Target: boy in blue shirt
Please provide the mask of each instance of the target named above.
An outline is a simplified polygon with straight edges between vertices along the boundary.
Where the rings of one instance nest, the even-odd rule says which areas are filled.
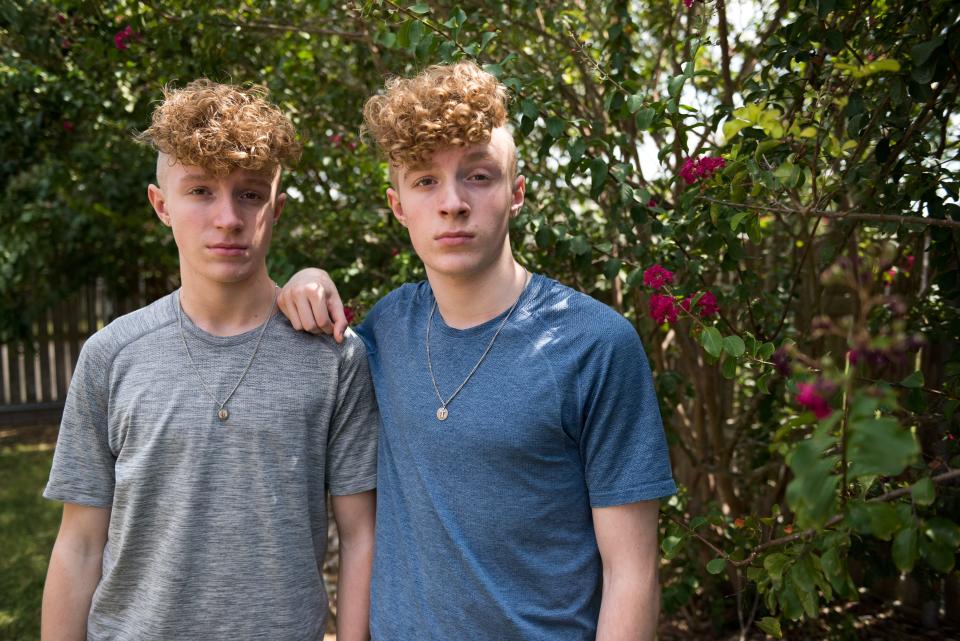
[[[509,223],[524,203],[525,181],[517,174],[515,145],[506,125],[506,89],[471,61],[454,65],[431,67],[415,78],[390,80],[384,93],[369,99],[364,111],[366,129],[389,160],[391,185],[386,194],[396,219],[408,229],[414,249],[425,265],[428,281],[402,286],[379,301],[358,329],[366,344],[381,414],[375,559],[371,598],[371,632],[374,640],[531,639],[654,639],[658,608],[657,499],[676,492],[649,365],[632,324],[606,306],[544,276],[530,273],[514,259],[508,234]],[[295,328],[340,333],[345,325],[338,308],[326,314],[332,285],[316,270],[296,275],[280,295],[280,306]]]

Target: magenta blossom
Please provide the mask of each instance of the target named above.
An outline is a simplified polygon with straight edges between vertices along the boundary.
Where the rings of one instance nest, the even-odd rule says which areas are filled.
[[[689,9],[696,1],[697,0],[683,0],[685,7]]]
[[[708,178],[720,169],[724,168],[726,164],[725,158],[719,157],[714,157],[707,156],[699,158],[686,158],[679,172],[680,177],[689,185],[695,184],[701,179]]]
[[[699,314],[701,318],[706,318],[717,314],[719,310],[716,297],[712,292],[706,291],[702,297],[698,300],[697,305],[699,309]]]
[[[832,411],[827,398],[832,392],[832,385],[827,382],[819,379],[816,383],[798,383],[796,399],[797,403],[813,412],[817,419],[823,419],[830,415]]]
[[[658,290],[665,285],[673,282],[674,274],[660,265],[655,264],[644,271],[643,278],[645,285],[654,289]]]
[[[134,31],[129,24],[125,28],[117,32],[114,36],[114,43],[116,48],[121,51],[129,48],[128,42],[132,40],[140,41],[141,37],[139,33]]]
[[[660,325],[666,322],[676,322],[678,315],[678,310],[674,298],[668,295],[654,294],[649,297],[649,309],[651,317]]]
[[[719,309],[715,295],[711,291],[706,291],[697,301],[696,306],[698,315],[702,318],[707,318],[717,313]],[[680,304],[680,307],[687,312],[692,314],[691,305],[695,296],[691,295],[686,297]]]

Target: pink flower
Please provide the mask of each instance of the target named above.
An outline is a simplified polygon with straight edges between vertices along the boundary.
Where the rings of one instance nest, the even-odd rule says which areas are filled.
[[[339,146],[342,142],[343,138],[342,134],[334,134],[329,137],[329,142],[335,146]]]
[[[706,318],[717,313],[719,309],[717,304],[717,300],[714,294],[707,290],[696,302],[697,312],[701,318]],[[683,310],[689,313],[693,313],[691,310],[691,303],[696,295],[690,295],[681,301],[680,306]]]
[[[673,273],[661,266],[656,264],[646,269],[643,275],[644,284],[647,286],[657,290],[665,285],[673,282]]]
[[[651,317],[656,321],[659,326],[666,322],[676,322],[678,315],[678,311],[674,298],[668,295],[654,294],[649,297],[649,309]]]
[[[685,7],[689,9],[694,4],[696,0],[683,0]]]
[[[699,158],[686,158],[679,172],[680,177],[689,185],[694,184],[703,178],[708,178],[717,171],[725,167],[726,163],[725,159],[720,157],[712,157],[707,156]]]
[[[651,197],[646,204],[648,208],[653,208],[657,206],[657,201],[655,198]]]
[[[796,399],[797,403],[813,412],[817,419],[823,419],[830,415],[832,410],[828,402],[827,398],[832,392],[832,385],[823,380],[819,380],[815,383],[798,383]]]
[[[67,20],[66,16],[62,13],[58,13],[56,17],[57,21],[61,24],[65,24]]]
[[[706,318],[718,313],[719,309],[716,297],[712,292],[706,291],[700,299],[698,300],[697,305],[699,308],[699,314],[701,318]]]
[[[64,131],[71,134],[75,131],[75,127],[71,120],[64,120],[62,123],[62,127]]]
[[[352,323],[355,317],[355,310],[351,306],[345,305],[343,310],[346,319],[348,323]]]
[[[129,24],[125,28],[117,32],[114,36],[114,41],[115,47],[119,50],[125,50],[129,48],[128,42],[132,40],[140,41],[141,37],[139,33],[134,31]]]

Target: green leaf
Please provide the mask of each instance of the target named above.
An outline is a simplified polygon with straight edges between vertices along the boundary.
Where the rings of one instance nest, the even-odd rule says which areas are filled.
[[[919,538],[919,549],[920,557],[935,570],[944,574],[951,572],[955,564],[955,555],[953,547],[946,545],[942,542],[933,540],[925,536]]]
[[[738,212],[732,216],[729,220],[729,224],[732,231],[736,231],[737,228],[740,224],[746,217],[751,215],[751,212]]]
[[[566,123],[563,119],[553,116],[546,118],[546,130],[553,138],[560,138],[563,134],[565,129]]]
[[[672,535],[664,538],[661,544],[661,548],[664,554],[664,557],[669,560],[676,554],[679,546],[683,539],[680,536]]]
[[[719,357],[723,350],[723,341],[720,332],[714,327],[706,327],[701,334],[701,343],[708,354],[715,357]]]
[[[849,449],[849,458],[850,462],[849,473],[850,478],[872,475],[896,476],[901,473],[905,467],[915,461],[919,453],[919,447],[914,435],[893,417],[876,418],[852,420],[850,424]]]
[[[607,180],[608,170],[608,165],[603,159],[595,158],[590,161],[589,167],[591,175],[591,197],[596,199],[602,190]]]
[[[671,78],[668,83],[668,92],[671,98],[675,100],[677,99],[687,78],[685,74],[680,74]]]
[[[882,540],[890,540],[894,534],[901,526],[900,520],[895,509],[887,503],[858,501],[850,501],[847,506],[847,516],[852,527],[861,534],[870,534]]]
[[[639,110],[636,116],[636,125],[639,130],[646,130],[650,128],[656,116],[656,111],[651,108],[644,108]]]
[[[944,41],[943,37],[938,37],[931,40],[914,46],[911,50],[912,63],[916,66],[923,66],[930,58],[933,53]]]
[[[785,569],[791,561],[791,558],[784,554],[780,553],[773,553],[764,558],[763,563],[764,568],[772,579],[775,585],[779,586],[782,580]]]
[[[709,519],[703,516],[697,516],[692,519],[688,525],[689,529],[695,530],[701,527],[709,522]]]
[[[571,164],[576,164],[582,158],[586,148],[586,142],[581,138],[576,138],[568,147],[568,152],[570,156],[570,160]]]
[[[776,350],[776,346],[771,342],[766,342],[760,346],[757,354],[760,359],[764,360],[768,360],[773,354]]]
[[[732,335],[724,338],[723,343],[724,350],[733,357],[738,358],[744,354],[746,349],[744,341],[738,336]]]
[[[915,527],[911,526],[903,529],[898,533],[894,539],[892,546],[892,557],[897,568],[902,572],[909,572],[913,570],[918,553],[918,533]]]
[[[925,477],[913,485],[911,492],[914,504],[921,506],[930,506],[935,500],[935,489],[933,481],[930,477]]]
[[[781,624],[779,618],[769,617],[765,617],[757,621],[757,626],[761,631],[778,639],[782,638]]]
[[[539,109],[536,102],[530,99],[524,99],[521,104],[521,112],[528,118],[535,121],[539,116]]]
[[[570,242],[570,251],[576,255],[581,255],[589,253],[591,249],[590,244],[584,236],[579,235],[572,238]]]
[[[628,97],[626,102],[628,109],[631,114],[636,114],[638,110],[642,107],[644,100],[643,95],[635,94]]]
[[[721,367],[721,375],[725,378],[729,380],[733,379],[736,375],[737,367],[737,360],[729,355],[724,357]]]
[[[901,66],[898,60],[885,58],[876,60],[868,63],[860,68],[859,76],[863,77],[885,72],[895,73],[900,71]]]
[[[900,382],[901,386],[909,388],[922,388],[924,384],[924,377],[922,371],[915,371]]]
[[[751,123],[743,120],[736,119],[726,120],[723,126],[722,131],[724,139],[728,142],[744,128],[751,126]]]
[[[706,568],[709,573],[715,575],[721,573],[724,569],[726,564],[726,560],[722,558],[717,558],[712,560],[707,564]]]
[[[409,8],[410,11],[419,15],[424,15],[432,12],[428,4],[422,2],[416,4]]]
[[[496,32],[486,32],[482,34],[481,45],[481,50],[485,49],[492,39],[493,40],[497,35]]]

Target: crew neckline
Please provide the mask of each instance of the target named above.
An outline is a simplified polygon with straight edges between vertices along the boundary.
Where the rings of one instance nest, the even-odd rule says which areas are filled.
[[[432,331],[437,332],[446,337],[464,339],[473,338],[485,334],[502,322],[506,315],[510,311],[509,307],[495,317],[476,325],[462,329],[452,327],[446,323],[438,307],[434,315]],[[531,272],[530,280],[519,296],[516,307],[511,318],[504,327],[505,332],[511,323],[526,313],[526,309],[534,297],[536,290],[540,285],[543,277],[537,273]],[[428,281],[429,298],[428,303],[430,309],[437,302]],[[429,310],[427,318],[429,320]]]
[[[253,328],[242,333],[228,336],[220,336],[209,333],[197,325],[181,307],[180,300],[182,288],[176,290],[171,298],[175,325],[177,321],[177,315],[179,310],[183,320],[182,326],[185,333],[196,339],[214,346],[229,346],[242,344],[256,339],[263,327],[262,323]],[[275,308],[269,320],[264,322],[271,322],[281,313]]]

